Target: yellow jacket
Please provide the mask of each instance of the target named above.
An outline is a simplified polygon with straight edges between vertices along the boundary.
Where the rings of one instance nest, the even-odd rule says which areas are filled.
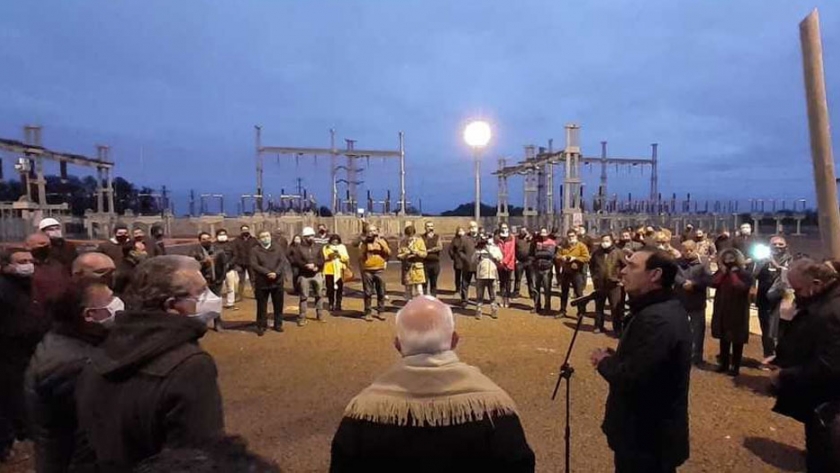
[[[344,269],[349,263],[350,258],[345,245],[341,244],[337,245],[324,245],[323,250],[325,263],[324,268],[324,275],[331,275],[335,276],[335,279],[340,279]],[[337,257],[332,256],[337,253]]]
[[[564,272],[578,272],[582,270],[584,266],[590,261],[590,254],[586,245],[579,241],[570,246],[564,245],[559,247],[554,261],[560,262]]]
[[[378,237],[374,242],[370,243],[364,240],[359,245],[359,250],[360,264],[363,270],[370,271],[377,271],[385,269],[387,261],[391,254],[390,248],[386,240]]]
[[[425,244],[423,239],[419,237],[414,237],[410,239],[405,239],[401,242],[397,257],[402,261],[403,285],[425,284],[425,274],[423,261],[427,255]]]

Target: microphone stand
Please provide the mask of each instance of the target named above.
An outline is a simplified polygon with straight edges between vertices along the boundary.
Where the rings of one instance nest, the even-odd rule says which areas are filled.
[[[572,376],[575,370],[569,363],[570,357],[585,314],[579,314],[573,336],[567,350],[564,361],[563,361],[551,399],[555,400],[557,394],[562,380],[566,379],[565,422],[565,430],[564,434],[565,446],[565,472],[570,473],[570,445],[571,439],[570,416],[570,398],[571,392],[570,387]],[[571,301],[573,306],[575,301]],[[578,299],[584,299],[583,297]]]

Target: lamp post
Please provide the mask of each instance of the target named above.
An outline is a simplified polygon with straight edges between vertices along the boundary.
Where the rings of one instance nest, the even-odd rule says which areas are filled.
[[[464,131],[464,141],[472,148],[475,165],[475,206],[474,219],[477,223],[480,222],[481,187],[480,186],[480,152],[488,143],[491,137],[491,130],[489,124],[483,121],[473,121],[467,125]]]

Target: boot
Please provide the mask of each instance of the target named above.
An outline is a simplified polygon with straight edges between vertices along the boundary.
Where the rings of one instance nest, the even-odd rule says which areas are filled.
[[[214,319],[214,329],[217,333],[224,332],[223,320],[222,320],[221,316]]]

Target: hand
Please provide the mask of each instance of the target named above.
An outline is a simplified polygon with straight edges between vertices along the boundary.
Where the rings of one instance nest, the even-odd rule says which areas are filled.
[[[271,274],[270,272],[267,276],[269,279],[274,280],[277,278],[277,274],[273,272]]]
[[[686,291],[690,291],[693,289],[694,285],[692,281],[685,281],[682,286]]]
[[[340,256],[338,252],[333,252],[331,255],[331,259],[336,259],[340,258]]]
[[[590,357],[590,360],[593,367],[597,367],[601,361],[608,357],[612,355],[608,349],[600,349],[600,348],[593,351]]]
[[[315,271],[317,270],[317,266],[314,264],[310,263],[310,264],[305,265],[305,268],[311,270],[311,271]]]

